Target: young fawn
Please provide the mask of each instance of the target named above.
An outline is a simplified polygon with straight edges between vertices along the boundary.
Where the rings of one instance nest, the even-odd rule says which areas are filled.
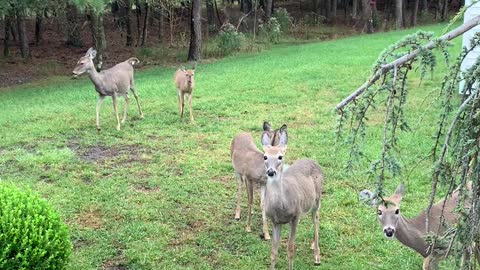
[[[184,104],[185,96],[188,95],[188,99],[190,118],[190,122],[194,124],[194,120],[192,106],[192,99],[194,87],[194,75],[195,71],[193,67],[187,70],[182,67],[177,70],[174,75],[174,79],[177,90],[179,106],[179,110],[181,118],[183,118],[184,108]]]
[[[140,106],[137,93],[135,89],[133,74],[134,74],[134,65],[140,62],[137,58],[131,58],[114,66],[114,67],[98,72],[95,69],[93,61],[96,55],[96,51],[92,48],[90,48],[85,55],[79,59],[76,66],[73,71],[74,76],[76,77],[86,72],[92,81],[99,96],[96,108],[96,127],[98,131],[100,131],[99,112],[101,106],[106,96],[112,96],[114,111],[117,123],[116,129],[120,131],[120,122],[117,107],[117,98],[121,96],[125,97],[125,105],[123,118],[121,122],[123,125],[126,120],[129,101],[129,97],[128,90],[131,90],[135,98],[141,118],[144,116]]]
[[[248,196],[248,218],[246,230],[247,232],[251,232],[251,219],[253,199],[253,191],[255,183],[260,185],[260,199],[262,212],[263,230],[263,236],[266,240],[270,239],[266,217],[263,205],[265,194],[266,176],[263,161],[263,154],[256,146],[250,133],[243,132],[234,137],[231,143],[230,153],[235,174],[238,181],[237,202],[235,213],[235,219],[239,220],[240,218],[242,194],[242,188],[243,182],[245,182]],[[280,129],[272,130],[270,125],[268,122],[264,122],[263,129],[268,135],[271,138],[274,145],[278,145],[279,139]],[[286,128],[285,124],[282,128]]]
[[[267,178],[264,205],[266,213],[273,223],[271,261],[271,269],[275,268],[276,259],[280,243],[281,229],[283,224],[290,224],[290,231],[288,241],[288,248],[289,270],[293,269],[293,259],[295,251],[295,245],[296,231],[299,220],[302,215],[309,212],[311,213],[314,226],[314,237],[312,245],[314,252],[314,262],[316,265],[320,264],[320,253],[318,240],[320,199],[321,199],[323,180],[323,174],[321,168],[314,160],[308,159],[302,159],[295,162],[284,171],[284,156],[286,151],[288,138],[286,128],[280,131],[280,141],[278,146],[273,146],[272,141],[266,132],[262,137],[262,143],[264,147],[264,168]]]
[[[414,218],[407,218],[402,215],[400,211],[400,204],[404,194],[404,186],[400,184],[397,188],[394,194],[388,197],[384,197],[382,202],[377,206],[377,200],[370,201],[370,206],[376,206],[378,220],[381,223],[384,235],[389,239],[397,238],[402,244],[414,250],[424,257],[423,270],[436,270],[440,261],[445,257],[445,249],[441,247],[434,247],[424,239],[426,235],[432,233],[439,235],[443,234],[449,225],[455,224],[459,218],[455,210],[459,198],[459,194],[458,190],[445,200],[442,200],[432,206],[429,217],[429,229],[427,233],[426,228],[426,210],[422,212]],[[367,201],[371,199],[373,195],[372,191],[366,190],[360,191],[360,196],[363,200]],[[471,191],[471,182],[467,188]],[[444,219],[441,219],[442,215]]]

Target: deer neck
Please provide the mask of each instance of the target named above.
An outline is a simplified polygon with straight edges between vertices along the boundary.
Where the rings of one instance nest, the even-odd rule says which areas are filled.
[[[279,202],[283,200],[284,200],[285,196],[283,196],[284,194],[283,179],[283,172],[279,171],[275,177],[267,177],[267,191],[269,199],[272,203],[274,201],[278,203]]]
[[[423,229],[424,223],[418,217],[410,219],[406,218],[402,215],[400,215],[396,228],[395,236],[400,242],[406,246],[411,248],[422,255],[423,257],[427,257],[429,254],[429,245],[424,239],[425,234]]]
[[[103,79],[101,74],[93,67],[93,68],[88,71],[88,73],[89,77],[96,87],[97,90],[102,89],[103,89]]]

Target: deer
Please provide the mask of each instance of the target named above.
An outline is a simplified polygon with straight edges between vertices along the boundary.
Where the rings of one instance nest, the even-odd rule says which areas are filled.
[[[248,199],[248,214],[246,230],[247,232],[251,232],[251,222],[253,198],[253,193],[254,185],[257,184],[260,186],[260,204],[262,211],[263,233],[263,240],[270,240],[270,235],[268,229],[267,220],[263,206],[263,202],[265,195],[266,176],[265,175],[263,160],[263,153],[256,146],[253,138],[251,134],[247,132],[243,132],[234,137],[231,143],[230,154],[236,178],[238,182],[237,203],[235,210],[235,219],[240,221],[242,194],[242,188],[244,181],[246,186]],[[272,139],[272,143],[276,146],[279,142],[279,136],[281,128],[287,128],[284,124],[280,129],[272,130],[271,125],[265,120],[263,124],[263,129],[268,135]]]
[[[390,196],[382,199],[374,198],[373,192],[369,190],[362,190],[360,193],[360,198],[372,207],[376,207],[378,220],[382,226],[383,232],[386,238],[390,240],[396,239],[405,246],[409,247],[418,253],[424,258],[423,265],[423,270],[436,270],[440,261],[445,258],[445,247],[438,246],[434,246],[426,240],[426,236],[430,234],[441,235],[448,229],[449,225],[457,223],[458,215],[455,210],[459,200],[459,190],[454,191],[450,196],[432,205],[429,217],[429,231],[426,230],[426,224],[427,210],[422,211],[416,217],[410,218],[404,217],[400,211],[400,204],[405,192],[404,184],[399,184],[394,193]],[[467,184],[467,189],[470,194],[471,191],[471,182]],[[466,205],[470,204],[467,199]]]
[[[134,96],[138,107],[140,118],[144,117],[138,98],[134,83],[134,66],[140,62],[137,58],[130,58],[108,69],[98,72],[95,68],[93,61],[97,52],[93,48],[89,48],[85,55],[79,59],[76,66],[73,71],[74,77],[78,77],[84,73],[88,74],[90,79],[94,85],[96,90],[99,95],[96,108],[96,125],[97,131],[100,131],[99,112],[102,104],[106,96],[111,96],[113,101],[113,106],[117,124],[115,129],[120,130],[120,122],[117,107],[117,98],[121,96],[125,97],[125,105],[123,117],[121,123],[124,124],[126,120],[129,101],[130,100],[128,90],[130,89]]]
[[[273,223],[272,236],[271,261],[271,269],[275,269],[276,260],[280,243],[282,225],[288,223],[290,226],[289,236],[287,244],[287,248],[289,264],[289,269],[293,270],[293,260],[295,252],[295,243],[297,227],[299,220],[301,216],[310,212],[311,214],[314,227],[314,234],[312,246],[314,253],[314,265],[320,265],[319,232],[319,212],[324,178],[322,170],[316,161],[309,159],[301,159],[296,161],[284,171],[284,157],[287,147],[288,137],[286,128],[280,131],[279,145],[274,146],[268,134],[264,132],[262,136],[262,144],[264,148],[264,170],[267,177],[264,204],[266,215]]]
[[[192,69],[186,69],[182,67],[177,70],[174,75],[174,80],[177,90],[178,99],[179,105],[179,110],[181,119],[183,119],[184,107],[184,103],[185,95],[188,95],[188,100],[190,117],[190,121],[193,125],[194,121],[192,106],[192,99],[194,87],[194,80],[195,66],[193,66]]]

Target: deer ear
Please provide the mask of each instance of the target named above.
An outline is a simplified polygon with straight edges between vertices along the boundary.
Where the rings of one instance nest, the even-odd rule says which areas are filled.
[[[266,131],[272,131],[271,126],[267,121],[264,121],[263,126],[263,130]]]
[[[271,139],[268,133],[264,131],[262,134],[262,136],[261,141],[263,146],[266,147],[270,147],[271,145]]]
[[[397,187],[395,192],[394,195],[398,197],[401,200],[404,195],[405,189],[404,185],[402,184],[404,183],[400,183]]]
[[[87,56],[91,59],[94,59],[96,55],[97,51],[91,47],[87,52],[86,55]]]
[[[284,147],[285,148],[287,147],[288,139],[287,127],[288,126],[284,125],[280,128],[280,146]]]
[[[359,192],[359,197],[360,201],[366,204],[367,206],[374,207],[376,206],[377,199],[372,199],[373,197],[373,192],[369,190],[365,189]]]

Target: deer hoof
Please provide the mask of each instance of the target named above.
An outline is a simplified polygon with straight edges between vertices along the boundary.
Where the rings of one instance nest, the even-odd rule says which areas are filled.
[[[251,227],[247,226],[249,227],[246,227],[246,231],[249,232],[251,232]]]
[[[121,130],[120,125],[117,125],[116,127],[117,131],[120,131]]]
[[[265,234],[263,238],[265,240],[270,240],[271,238],[269,234]]]
[[[143,119],[144,118],[144,114],[143,113],[140,115],[140,119]]]
[[[320,257],[316,257],[315,260],[314,265],[316,266],[320,265]]]
[[[240,220],[240,214],[238,213],[239,214],[235,214],[235,220],[238,220],[236,221]]]
[[[101,129],[98,125],[96,128],[98,133],[99,131],[100,133]]]

